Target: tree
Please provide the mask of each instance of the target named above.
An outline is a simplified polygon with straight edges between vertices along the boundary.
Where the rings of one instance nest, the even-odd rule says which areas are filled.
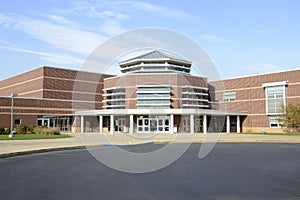
[[[277,118],[278,122],[282,124],[282,126],[287,128],[289,132],[294,132],[294,133],[298,132],[299,134],[300,130],[300,104],[295,104],[289,103],[284,107],[285,106],[281,106],[280,111],[285,114]]]

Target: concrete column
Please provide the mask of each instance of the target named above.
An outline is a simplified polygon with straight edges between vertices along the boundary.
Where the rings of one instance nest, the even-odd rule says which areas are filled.
[[[170,116],[170,134],[173,134],[174,132],[174,116],[172,113]]]
[[[84,116],[80,116],[80,133],[84,133]]]
[[[132,134],[133,134],[134,130],[134,118],[132,114],[130,116],[130,128],[129,133]]]
[[[240,133],[241,129],[240,131],[240,116],[238,114],[237,119],[237,133]]]
[[[228,114],[226,117],[226,132],[229,133],[230,133],[230,117]]]
[[[190,133],[193,134],[194,134],[194,116],[192,113],[190,116]]]
[[[103,127],[103,117],[101,114],[99,117],[99,133],[102,134],[103,132],[102,133]]]
[[[207,134],[207,115],[203,115],[203,133],[206,134]]]
[[[110,133],[113,134],[114,132],[114,116],[112,115],[110,115]]]

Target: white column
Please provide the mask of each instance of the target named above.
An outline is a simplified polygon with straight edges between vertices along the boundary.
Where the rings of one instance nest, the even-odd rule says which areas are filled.
[[[240,133],[241,129],[240,131],[240,116],[238,114],[237,119],[237,133]]]
[[[102,134],[103,126],[103,117],[101,114],[99,117],[99,133]]]
[[[174,116],[172,113],[170,116],[170,134],[173,134],[174,132]]]
[[[84,133],[84,116],[80,116],[80,133]]]
[[[113,134],[114,132],[114,116],[112,115],[110,115],[110,133]]]
[[[207,115],[203,115],[203,133],[206,134],[207,134]]]
[[[130,116],[130,132],[128,133],[133,134],[134,128],[134,118],[132,114]]]
[[[192,113],[190,116],[190,130],[191,134],[194,134],[194,116]]]
[[[230,117],[228,114],[226,117],[226,132],[229,133],[230,133]]]

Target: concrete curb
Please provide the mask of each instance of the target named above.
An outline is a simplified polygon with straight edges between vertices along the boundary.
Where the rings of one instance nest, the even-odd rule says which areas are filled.
[[[291,140],[271,140],[251,139],[245,140],[220,140],[216,141],[210,140],[204,141],[206,140],[196,140],[191,143],[194,143],[228,143],[281,143],[296,144],[300,144],[300,139],[299,141]],[[153,143],[156,144],[168,144],[172,141],[157,141]],[[178,141],[175,143],[187,143],[184,141]]]
[[[20,151],[8,153],[0,154],[0,158],[11,157],[23,155],[39,153],[51,152],[54,151],[69,150],[82,149],[87,148],[84,146],[72,146],[68,147],[59,147],[49,148],[45,148],[33,150]]]
[[[164,141],[153,141],[141,143],[125,144],[105,144],[93,145],[89,145],[83,146],[85,145],[73,146],[62,147],[44,148],[32,150],[29,150],[13,152],[0,154],[0,158],[12,157],[16,156],[32,154],[50,152],[54,151],[73,150],[77,149],[96,148],[100,147],[119,146],[137,145],[156,144],[168,144],[172,142],[173,141],[166,140]],[[219,140],[215,143],[279,143],[296,144],[300,144],[300,140],[272,140],[250,139],[240,140],[236,139],[238,140]],[[211,142],[211,143],[216,141],[207,140],[209,141],[201,140],[197,140],[192,142],[193,143],[202,143],[206,142],[207,143]],[[178,141],[175,143],[187,143],[184,141]]]
[[[129,146],[140,145],[155,144],[155,142],[151,141],[147,142],[139,143],[125,144],[105,144],[101,145],[104,147],[111,146],[127,146],[131,145]]]

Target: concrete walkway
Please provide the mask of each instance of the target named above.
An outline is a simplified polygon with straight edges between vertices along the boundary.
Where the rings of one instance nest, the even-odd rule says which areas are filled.
[[[139,144],[148,142],[152,142],[156,144],[179,143],[192,143],[215,142],[244,142],[289,143],[300,143],[300,136],[291,136],[269,135],[259,135],[237,134],[162,134],[136,134],[132,135],[124,134],[113,134],[86,133],[82,134],[70,134],[72,138],[54,139],[21,140],[0,140],[0,157],[5,157],[25,154],[58,150],[82,148],[100,146],[113,144],[118,145],[126,145]]]

